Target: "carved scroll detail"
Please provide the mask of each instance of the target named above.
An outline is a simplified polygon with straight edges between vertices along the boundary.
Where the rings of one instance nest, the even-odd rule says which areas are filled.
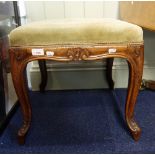
[[[88,50],[87,49],[77,48],[69,48],[67,52],[67,57],[71,60],[83,60],[88,57],[90,56],[88,55],[90,55]]]

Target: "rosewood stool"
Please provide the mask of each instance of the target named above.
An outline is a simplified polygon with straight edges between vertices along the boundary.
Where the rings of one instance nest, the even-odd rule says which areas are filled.
[[[11,65],[11,71],[15,89],[19,99],[22,110],[23,118],[23,123],[21,127],[18,132],[18,141],[20,144],[24,144],[26,135],[29,129],[31,120],[31,108],[29,100],[28,95],[24,73],[27,63],[34,60],[47,60],[67,62],[72,61],[93,61],[100,60],[106,58],[110,59],[115,58],[123,58],[127,60],[129,68],[129,75],[128,90],[125,109],[125,118],[129,129],[134,139],[134,140],[138,140],[141,134],[141,130],[135,121],[134,116],[134,109],[142,78],[144,56],[143,33],[142,29],[139,26],[122,21],[113,19],[77,19],[71,20],[68,19],[64,20],[58,20],[38,22],[31,23],[17,28],[12,31],[9,36],[10,44],[10,49],[9,49]]]

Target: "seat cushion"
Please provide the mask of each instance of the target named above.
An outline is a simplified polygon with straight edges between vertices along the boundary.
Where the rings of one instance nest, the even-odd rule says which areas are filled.
[[[15,29],[11,32],[9,36],[10,40],[10,45],[13,46],[44,46],[56,44],[83,44],[106,43],[139,43],[143,42],[143,32],[141,28],[139,26],[122,21],[113,19],[106,19],[102,18],[102,19],[74,19],[59,20],[45,21],[35,22],[21,26]]]

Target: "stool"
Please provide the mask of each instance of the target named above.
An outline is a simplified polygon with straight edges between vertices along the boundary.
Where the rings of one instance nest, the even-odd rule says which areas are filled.
[[[93,61],[100,60],[106,58],[123,58],[127,60],[129,68],[129,75],[128,90],[125,109],[125,118],[129,129],[134,139],[134,140],[138,140],[140,136],[141,130],[137,124],[134,119],[134,109],[141,81],[143,69],[144,56],[143,33],[142,29],[139,26],[118,20],[112,19],[74,19],[69,20],[67,19],[65,20],[58,20],[38,22],[31,23],[17,28],[12,31],[9,36],[10,42],[10,49],[9,49],[11,65],[11,71],[15,89],[19,99],[22,110],[23,118],[23,123],[21,127],[18,132],[18,141],[21,145],[24,143],[26,134],[29,130],[31,119],[31,108],[29,100],[28,95],[24,73],[27,63],[34,60],[48,60],[65,62],[76,61]]]

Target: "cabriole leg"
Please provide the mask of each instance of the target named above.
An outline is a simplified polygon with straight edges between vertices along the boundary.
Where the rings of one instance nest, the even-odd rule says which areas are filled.
[[[128,59],[129,71],[129,77],[128,92],[126,101],[125,114],[126,119],[127,123],[128,126],[134,139],[135,140],[137,141],[140,137],[141,133],[141,129],[140,128],[135,121],[134,116],[134,109],[136,101],[139,91],[140,86],[141,84],[143,69],[144,55],[143,46],[141,47],[135,47],[134,52],[133,51],[130,55],[130,58]]]
[[[31,120],[31,108],[29,103],[28,94],[26,83],[24,71],[26,66],[27,65],[22,63],[24,62],[21,60],[20,52],[19,51],[18,56],[15,51],[11,51],[10,49],[10,54],[11,68],[11,72],[14,85],[16,91],[20,104],[22,110],[23,118],[23,123],[21,127],[18,132],[18,140],[19,144],[24,144],[25,140],[25,137],[29,129]],[[21,53],[22,55],[22,50]]]

